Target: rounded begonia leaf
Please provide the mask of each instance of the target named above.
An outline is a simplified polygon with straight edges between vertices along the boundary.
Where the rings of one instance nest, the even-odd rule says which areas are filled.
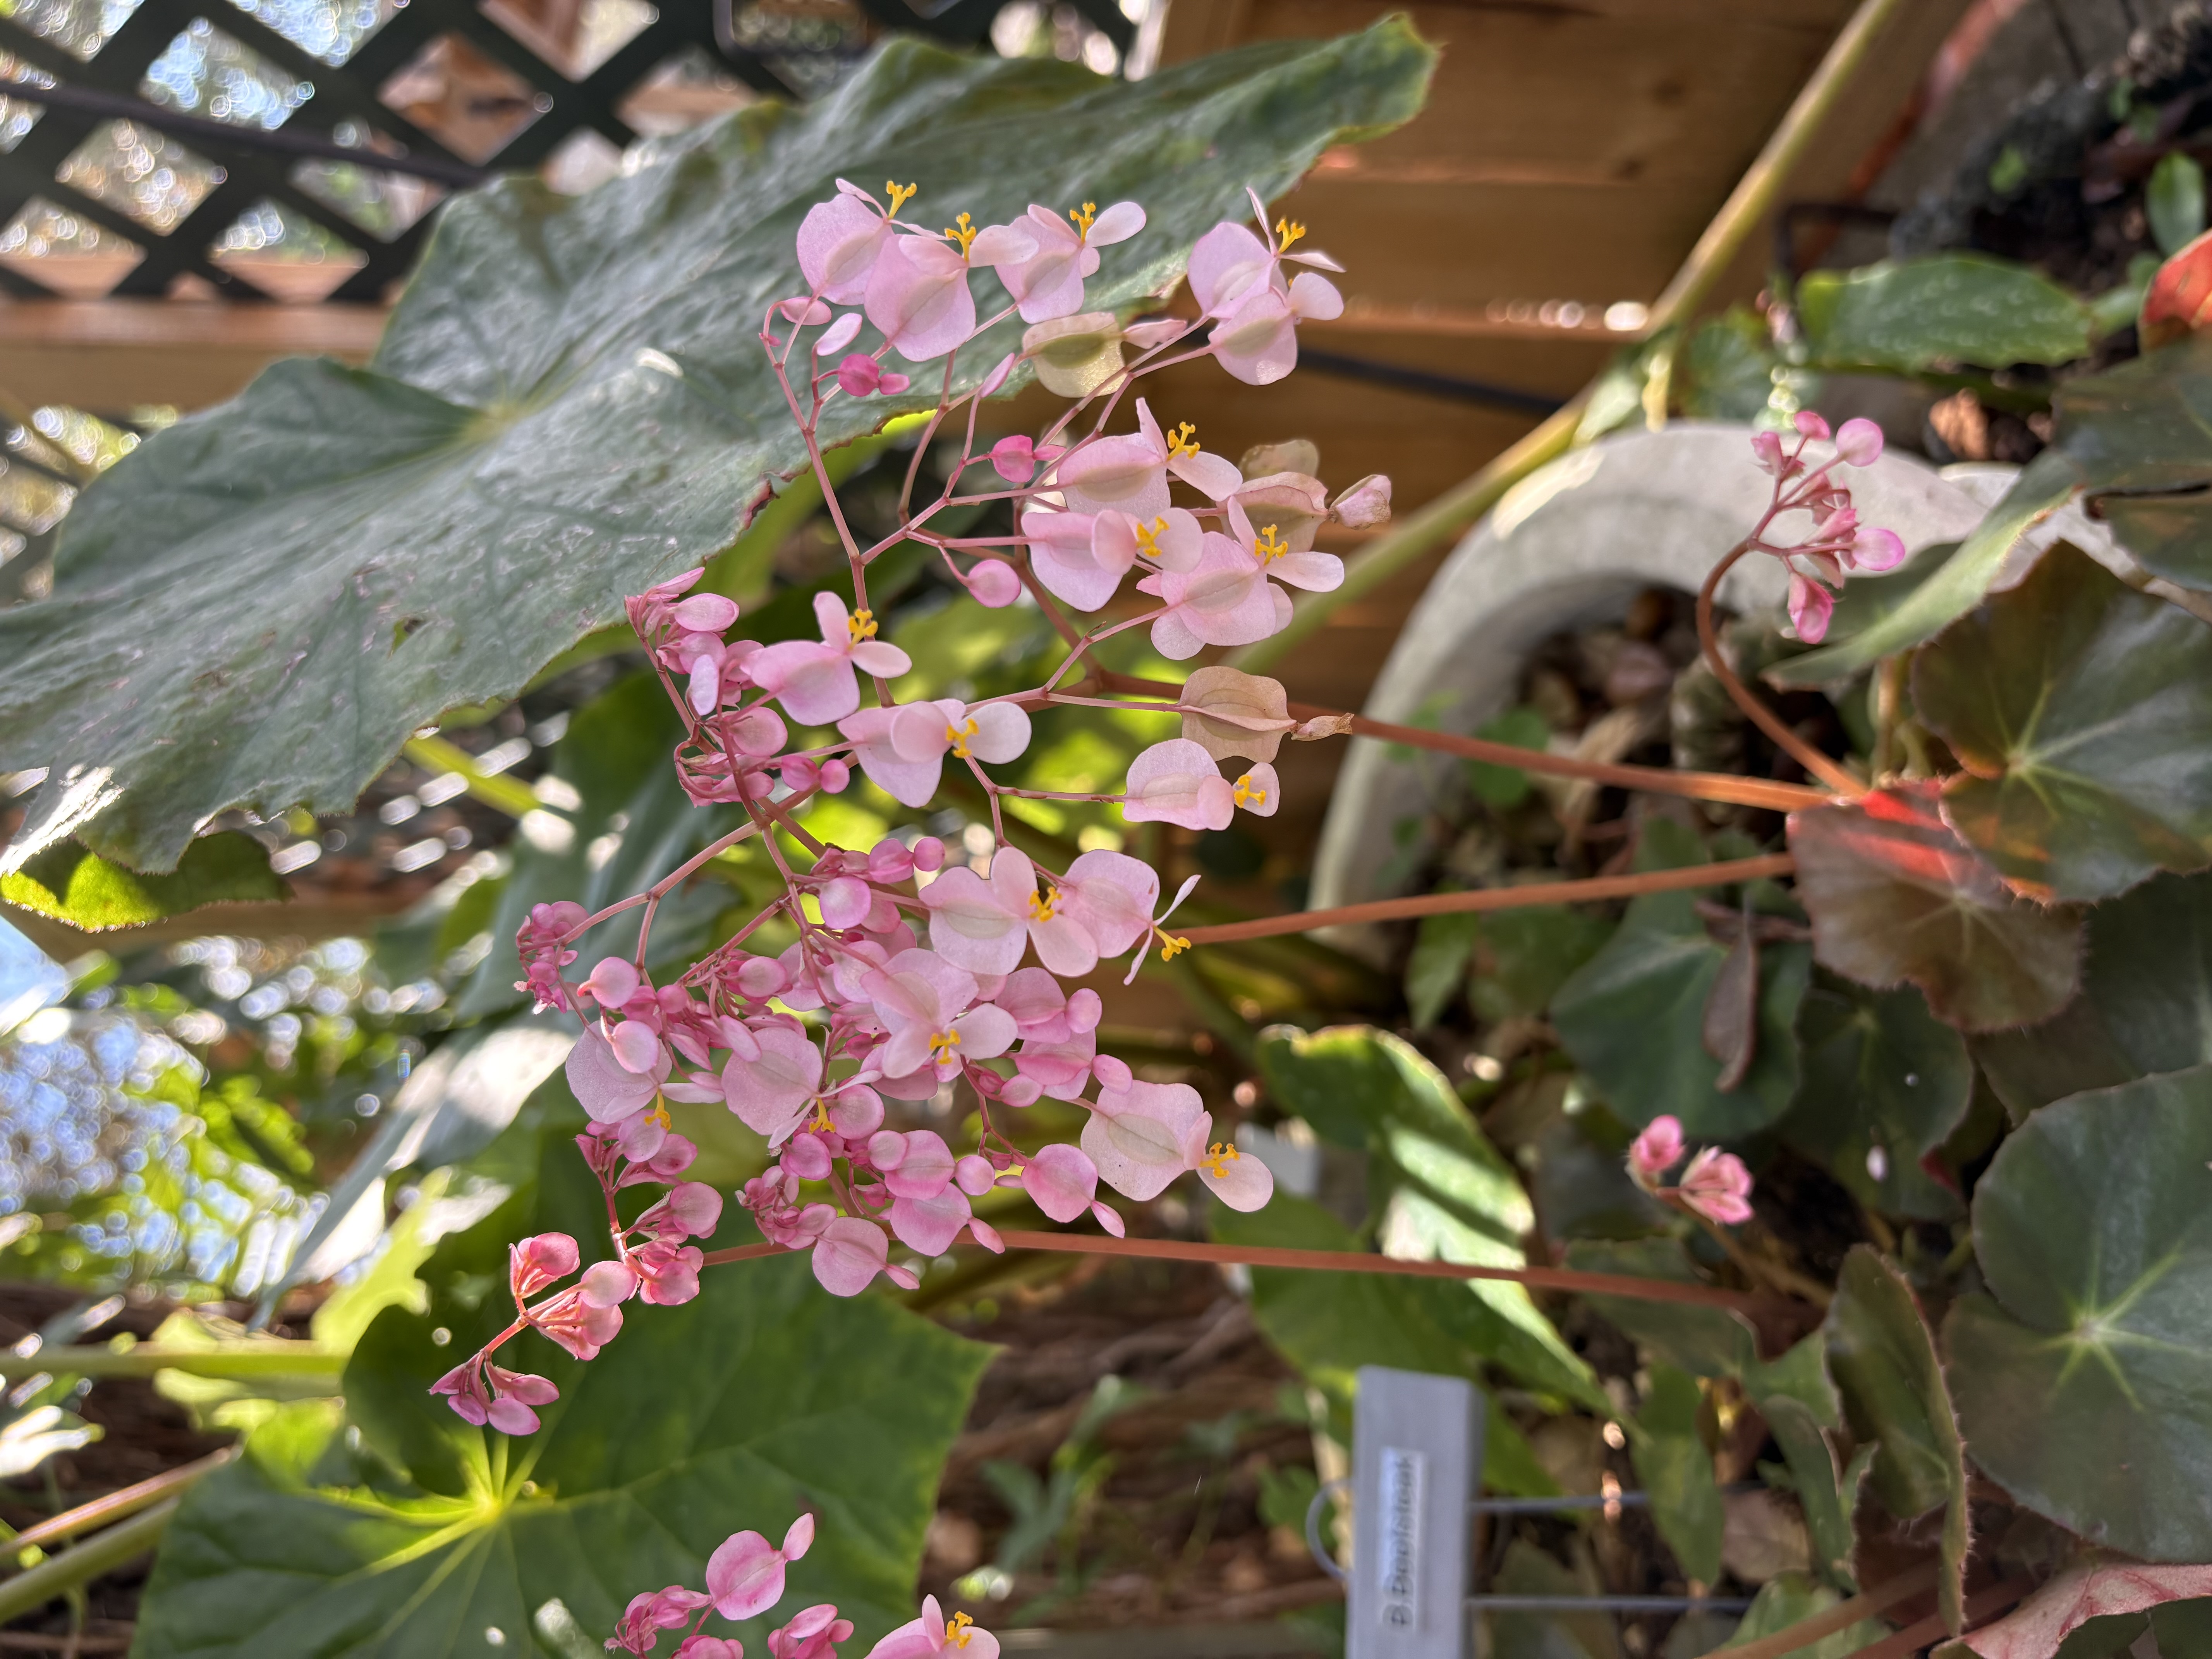
[[[1945,1332],[1950,1378],[1972,1460],[2019,1502],[2096,1542],[2150,1561],[2203,1562],[2212,1551],[2212,1066],[2074,1096],[2039,1109],[2003,1143],[1974,1191],[1973,1224],[1978,1261],[1989,1291],[1954,1304]]]
[[[2063,543],[2046,552],[2020,586],[1992,598],[1917,654],[1912,670],[1912,696],[1922,720],[1948,744],[1966,769],[1946,785],[1942,811],[1954,829],[2017,888],[2036,897],[2093,901],[2118,894],[2161,870],[2186,872],[2212,864],[2212,629],[2180,609],[2130,588],[2085,555]]]
[[[1919,258],[1882,262],[1849,271],[1808,271],[1797,288],[1797,312],[1810,349],[1822,366],[1875,368],[1910,373],[1943,364],[1972,364],[1998,369],[2025,362],[2055,364],[2078,359],[2089,350],[2094,320],[2085,301],[2032,267],[1977,252],[1946,252]]]

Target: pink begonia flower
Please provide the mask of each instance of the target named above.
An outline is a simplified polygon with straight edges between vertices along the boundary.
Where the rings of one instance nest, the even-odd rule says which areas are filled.
[[[1686,1148],[1680,1121],[1671,1115],[1662,1115],[1647,1126],[1632,1143],[1627,1161],[1629,1171],[1636,1184],[1648,1190],[1656,1189],[1665,1173],[1681,1160]]]
[[[668,1133],[654,1113],[642,1113],[625,1121],[625,1129],[631,1125],[650,1125],[653,1150],[643,1156],[624,1148],[624,1156],[631,1160],[629,1167],[617,1182],[617,1188],[647,1183],[665,1185],[674,1182],[696,1160],[698,1147],[687,1138]]]
[[[878,392],[893,396],[908,389],[911,380],[906,375],[884,370],[875,358],[866,354],[855,352],[846,356],[838,365],[835,374],[839,386],[850,396],[861,398]]]
[[[1054,974],[1077,978],[1091,972],[1102,957],[1118,956],[1143,934],[1159,891],[1158,874],[1139,860],[1104,848],[1081,854],[1071,863],[1066,878],[1028,910],[1028,928],[1040,962]]]
[[[1050,1143],[1026,1163],[1021,1178],[1024,1189],[1043,1213],[1056,1223],[1072,1223],[1089,1209],[1095,1200],[1098,1173],[1091,1159],[1077,1147],[1063,1143]]]
[[[710,1236],[718,1225],[723,1205],[720,1192],[706,1182],[692,1181],[678,1183],[633,1222],[631,1231],[642,1231],[664,1241],[679,1241],[684,1237]]]
[[[812,290],[835,304],[857,304],[864,298],[876,263],[894,234],[895,215],[914,192],[912,186],[887,185],[894,202],[888,215],[872,195],[839,178],[836,196],[810,209],[797,234],[797,252],[800,268]]]
[[[1205,234],[1194,247],[1188,269],[1191,289],[1206,319],[1218,319],[1208,343],[1230,374],[1249,384],[1267,386],[1288,374],[1297,363],[1296,324],[1307,319],[1329,319],[1342,314],[1342,299],[1332,283],[1309,270],[1286,282],[1280,267],[1285,261],[1339,272],[1343,268],[1324,253],[1289,252],[1304,235],[1304,227],[1279,220],[1273,244],[1238,222],[1224,222]],[[1264,226],[1265,210],[1253,193],[1255,215]]]
[[[1693,1157],[1676,1190],[1682,1200],[1699,1214],[1717,1224],[1735,1224],[1749,1220],[1753,1213],[1748,1200],[1753,1180],[1739,1158],[1709,1146]]]
[[[1330,507],[1331,515],[1342,524],[1354,528],[1370,527],[1389,521],[1392,511],[1392,482],[1387,475],[1371,474],[1358,480],[1337,495]]]
[[[1212,1131],[1211,1115],[1202,1115],[1184,1144],[1188,1166],[1196,1171],[1206,1186],[1227,1206],[1241,1212],[1253,1212],[1263,1207],[1273,1194],[1273,1176],[1268,1166],[1258,1158],[1241,1153],[1231,1142],[1209,1142]]]
[[[1019,963],[1032,932],[1051,929],[1054,915],[1049,901],[1038,893],[1035,866],[1019,849],[1006,846],[994,854],[988,878],[963,866],[946,870],[920,895],[930,915],[929,933],[932,948],[949,962],[972,973],[1006,975]]]
[[[1188,941],[1166,935],[1163,926],[1198,884],[1201,875],[1194,873],[1184,880],[1166,908],[1152,916],[1149,928],[1132,957],[1128,971],[1124,980],[1125,986],[1133,984],[1155,940],[1161,940],[1162,960],[1169,960],[1181,950],[1188,948]]]
[[[1231,798],[1236,807],[1260,817],[1273,817],[1280,805],[1280,786],[1276,770],[1270,763],[1256,763],[1237,779],[1231,787]]]
[[[1287,596],[1267,580],[1265,566],[1229,537],[1212,532],[1203,536],[1200,562],[1189,571],[1158,571],[1139,580],[1138,589],[1162,599],[1166,608],[1153,621],[1150,630],[1152,647],[1170,661],[1187,660],[1208,645],[1247,645],[1271,636],[1288,624],[1292,611]]]
[[[1306,591],[1329,592],[1342,585],[1343,561],[1333,555],[1296,550],[1280,538],[1273,524],[1265,524],[1256,532],[1242,501],[1232,495],[1225,503],[1231,538],[1250,553],[1267,577]]]
[[[981,558],[960,579],[972,598],[985,609],[1002,609],[1014,603],[1023,592],[1020,577],[1009,563],[999,558]]]
[[[869,780],[902,803],[916,808],[927,805],[938,789],[946,755],[1000,764],[1018,758],[1027,749],[1031,730],[1028,714],[1011,702],[986,702],[969,706],[954,698],[854,711],[838,721],[838,731],[855,744],[855,756]]]
[[[660,1590],[641,1594],[631,1600],[617,1626],[616,1635],[605,1646],[638,1655],[648,1654],[655,1645],[660,1631],[679,1627],[690,1622],[694,1614],[709,1604],[711,1597],[680,1585],[671,1585]]]
[[[1167,477],[1171,473],[1214,501],[1222,500],[1244,482],[1236,466],[1223,457],[1205,453],[1194,441],[1195,429],[1186,422],[1171,438],[1164,434],[1143,398],[1136,403],[1138,433],[1092,440],[1072,449],[1054,464],[1051,479],[1073,514],[1097,514],[1111,508],[1129,514],[1146,525],[1170,507]]]
[[[1132,1079],[1118,1087],[1102,1085],[1097,1105],[1080,1135],[1080,1146],[1109,1187],[1139,1202],[1154,1198],[1191,1165],[1188,1155],[1191,1133],[1202,1119],[1210,1123],[1196,1091],[1186,1085],[1156,1085]]]
[[[855,670],[888,679],[906,674],[913,665],[906,652],[877,639],[878,623],[871,612],[850,613],[836,594],[824,591],[815,594],[813,604],[822,641],[788,641],[766,646],[747,659],[747,672],[757,684],[777,698],[792,719],[805,726],[826,725],[854,712],[859,706],[860,696]]]
[[[782,1627],[770,1632],[766,1640],[771,1659],[836,1659],[834,1645],[849,1639],[854,1629],[853,1622],[838,1617],[835,1604],[819,1604],[802,1611]]]
[[[932,951],[908,950],[893,957],[883,970],[867,975],[863,985],[877,1017],[890,1036],[879,1055],[886,1079],[902,1079],[931,1066],[941,1082],[957,1074],[963,1060],[991,1059],[1005,1053],[1016,1038],[1013,1018],[988,1003],[974,1006],[977,988],[973,975]]]
[[[671,1060],[653,1028],[638,1020],[624,1020],[616,1024],[609,1034],[609,1044],[617,1062],[626,1071],[658,1080],[666,1078]]]
[[[696,1297],[700,1291],[698,1274],[703,1265],[703,1253],[696,1248],[656,1242],[640,1246],[630,1253],[629,1264],[640,1283],[641,1299],[651,1305],[678,1306]]]
[[[1127,240],[1143,229],[1146,217],[1138,204],[1124,201],[1111,205],[1099,214],[1091,203],[1063,217],[1049,210],[1032,204],[1022,228],[1033,238],[1034,251],[1024,259],[999,262],[997,274],[1025,322],[1036,323],[1081,312],[1084,301],[1083,281],[1097,270],[1099,261],[1094,248]]]
[[[606,1039],[594,1025],[587,1026],[571,1049],[565,1064],[565,1073],[573,1095],[594,1122],[617,1122],[648,1107],[670,1070],[665,1050],[659,1050],[659,1072],[636,1073],[623,1066]]]
[[[995,472],[1007,483],[1018,485],[1028,483],[1035,475],[1039,459],[1032,440],[1027,434],[1013,434],[999,440],[988,453]]]
[[[510,1289],[515,1300],[521,1303],[576,1272],[580,1256],[575,1239],[562,1233],[548,1233],[528,1237],[510,1245]]]
[[[975,1626],[968,1614],[956,1612],[948,1621],[934,1595],[925,1596],[921,1616],[886,1635],[870,1651],[865,1659],[943,1659],[945,1655],[959,1659],[999,1659],[1000,1645],[996,1637]]]
[[[1025,227],[993,226],[976,232],[968,228],[964,214],[951,241],[924,234],[896,234],[878,252],[866,286],[864,306],[869,321],[883,333],[889,346],[910,362],[921,363],[940,357],[963,343],[975,331],[975,312],[968,276],[972,265],[994,265],[1030,257],[1036,246]]]
[[[831,1294],[844,1297],[860,1295],[879,1273],[907,1290],[918,1287],[920,1279],[908,1270],[888,1265],[888,1239],[879,1226],[854,1218],[841,1217],[827,1221],[813,1245],[810,1265],[818,1283]]]
[[[701,1633],[686,1638],[675,1650],[672,1659],[743,1659],[743,1644],[733,1638],[725,1638]]]
[[[1273,526],[1279,540],[1295,554],[1310,551],[1319,528],[1331,517],[1325,488],[1316,477],[1292,471],[1282,471],[1253,477],[1226,499],[1240,506],[1250,524]]]
[[[722,1080],[727,1106],[750,1128],[775,1140],[788,1131],[817,1094],[824,1063],[822,1050],[805,1035],[784,1026],[770,1025],[757,1033],[757,1057],[748,1060],[733,1054],[724,1067]]]
[[[941,1136],[927,1129],[907,1132],[880,1131],[869,1138],[869,1160],[885,1174],[885,1188],[896,1197],[927,1198],[938,1195],[952,1182],[958,1163]]]
[[[781,1548],[773,1548],[761,1534],[745,1529],[732,1535],[715,1549],[707,1565],[706,1582],[717,1613],[727,1620],[740,1620],[754,1618],[773,1607],[784,1594],[787,1563],[803,1558],[813,1541],[816,1523],[811,1512],[800,1515],[787,1530]]]
[[[578,989],[609,1011],[619,1011],[640,989],[642,982],[637,969],[626,957],[607,957],[597,963]]]
[[[594,1359],[602,1347],[619,1333],[623,1318],[618,1307],[598,1305],[587,1297],[580,1285],[561,1293],[530,1315],[529,1322],[579,1360]]]
[[[1234,787],[1220,775],[1217,763],[1203,746],[1189,739],[1176,738],[1156,744],[1141,751],[1131,763],[1123,801],[1123,815],[1128,822],[1163,821],[1194,831],[1226,829],[1234,814]]]
[[[949,1184],[936,1194],[926,1199],[896,1197],[885,1216],[900,1241],[923,1256],[933,1258],[944,1255],[973,1217],[968,1196],[957,1186]]]
[[[1794,570],[1790,574],[1788,593],[1788,608],[1796,637],[1804,643],[1818,644],[1825,638],[1833,610],[1833,596],[1826,587]]]

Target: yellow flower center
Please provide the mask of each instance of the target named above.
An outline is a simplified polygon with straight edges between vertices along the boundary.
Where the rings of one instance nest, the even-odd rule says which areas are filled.
[[[1239,1160],[1241,1155],[1233,1146],[1224,1143],[1213,1143],[1200,1163],[1200,1167],[1217,1180],[1225,1178],[1227,1164]]]
[[[1185,421],[1166,435],[1167,458],[1170,461],[1196,456],[1200,452],[1200,447],[1195,441],[1195,426]]]
[[[1285,556],[1291,551],[1287,544],[1279,540],[1277,526],[1271,524],[1263,528],[1253,550],[1264,565]]]
[[[1292,245],[1306,234],[1306,228],[1301,224],[1284,219],[1279,221],[1275,228],[1279,241],[1276,252],[1279,255],[1288,251]]]
[[[848,620],[849,643],[856,645],[865,640],[875,638],[878,629],[878,625],[871,611],[864,609],[854,613]]]
[[[1190,948],[1190,941],[1186,938],[1170,935],[1155,927],[1154,933],[1160,941],[1162,961],[1172,960],[1177,954]]]
[[[956,1613],[946,1621],[945,1632],[946,1641],[953,1647],[963,1650],[968,1647],[971,1639],[973,1619],[964,1613]]]
[[[1032,893],[1028,901],[1028,912],[1032,920],[1040,922],[1051,921],[1055,916],[1058,891],[1055,888],[1042,894]]]
[[[1157,561],[1160,556],[1156,538],[1167,528],[1167,521],[1164,516],[1157,517],[1150,526],[1139,524],[1136,532],[1139,554]]]
[[[962,727],[948,724],[945,729],[945,736],[951,747],[951,754],[961,758],[968,758],[970,755],[968,739],[979,732],[978,722],[970,717]]]
[[[808,1125],[809,1130],[829,1131],[833,1127],[828,1115],[825,1097],[817,1096],[813,1102],[813,1113]]]
[[[1236,806],[1249,807],[1265,805],[1268,795],[1266,790],[1254,787],[1252,775],[1248,773],[1239,777],[1234,787],[1233,798]]]
[[[1086,238],[1094,220],[1096,212],[1095,203],[1085,202],[1079,210],[1070,210],[1068,216],[1078,229],[1079,240]]]
[[[954,1057],[952,1051],[959,1046],[961,1040],[960,1034],[952,1029],[932,1036],[929,1040],[929,1048],[933,1062]]]
[[[908,200],[911,199],[917,192],[917,185],[911,184],[902,186],[887,179],[885,188],[891,197],[892,206],[888,217],[894,219]]]
[[[957,216],[956,226],[946,228],[944,233],[947,239],[958,242],[964,260],[980,228],[972,225],[970,214],[963,212]]]

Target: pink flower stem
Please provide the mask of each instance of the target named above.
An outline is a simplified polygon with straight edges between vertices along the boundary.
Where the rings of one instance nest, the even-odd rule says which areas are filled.
[[[1814,1303],[1825,1309],[1832,1301],[1832,1289],[1779,1263],[1766,1261],[1751,1254],[1729,1231],[1707,1218],[1671,1188],[1661,1190],[1656,1194],[1664,1202],[1695,1220],[1727,1255],[1729,1260],[1748,1278],[1789,1295]]]
[[[1747,689],[1724,659],[1718,642],[1713,618],[1715,598],[1719,583],[1729,569],[1753,548],[1756,537],[1774,514],[1771,512],[1751,538],[1739,543],[1712,568],[1699,592],[1696,609],[1697,629],[1704,657],[1735,704],[1771,740],[1813,776],[1836,792],[1854,798],[1864,793],[1867,786],[1792,731],[1767,704]]]
[[[560,938],[558,945],[566,945],[605,921],[629,909],[654,900],[672,890],[715,855],[760,831],[758,823],[750,823],[716,840],[651,888],[619,901],[591,915]],[[793,803],[813,792],[810,790],[794,794]]]

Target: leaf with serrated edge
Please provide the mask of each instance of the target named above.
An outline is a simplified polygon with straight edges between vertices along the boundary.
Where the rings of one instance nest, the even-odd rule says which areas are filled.
[[[2086,356],[2094,323],[2089,307],[2073,294],[2028,266],[1976,253],[1948,252],[1906,261],[1885,261],[1845,272],[1819,270],[1807,274],[1797,289],[1797,311],[1810,349],[1822,366],[1864,366],[1909,373],[1945,364],[1968,364],[1998,369],[2025,362],[2057,364]]]
[[[1686,1577],[1710,1584],[1721,1572],[1724,1516],[1711,1454],[1698,1431],[1702,1395],[1695,1380],[1677,1368],[1662,1364],[1650,1367],[1650,1385],[1637,1419],[1630,1447],[1638,1477],[1650,1500],[1653,1519]]]
[[[2186,872],[2212,864],[2212,629],[2179,609],[2130,589],[2089,557],[2063,544],[2047,551],[2021,585],[1990,600],[1917,654],[1912,669],[1913,702],[1924,722],[1948,744],[1966,771],[1949,780],[1942,805],[1946,821],[2010,882],[2033,896],[2089,901],[2114,896],[2161,870]]]
[[[228,805],[345,811],[410,732],[453,705],[510,696],[574,638],[620,618],[620,599],[726,546],[771,480],[804,465],[804,449],[755,337],[769,304],[800,287],[793,237],[808,206],[831,195],[836,177],[918,181],[932,225],[965,210],[986,223],[1042,203],[1140,199],[1148,227],[1109,255],[1086,302],[1123,309],[1172,286],[1192,241],[1219,218],[1245,216],[1244,186],[1279,194],[1331,144],[1402,122],[1419,109],[1435,53],[1397,17],[1335,42],[1270,41],[1118,82],[1053,60],[980,58],[897,39],[805,111],[757,105],[678,142],[664,159],[576,199],[511,179],[451,204],[368,370],[298,360],[275,366],[236,401],[160,432],[85,493],[64,532],[52,598],[0,615],[0,769],[52,769],[9,857],[13,861],[69,833],[135,868],[171,867],[198,826]],[[937,365],[901,398],[832,400],[822,440],[838,444],[935,398]],[[954,389],[975,386],[1020,336],[1013,319],[961,354]]]
[[[1965,1637],[1964,1645],[1983,1659],[2051,1659],[2071,1632],[2096,1618],[2137,1613],[2167,1603],[2212,1595],[2212,1565],[2149,1566],[2093,1556],[2063,1571],[2011,1613]]]
[[[2051,452],[2064,458],[2117,539],[2145,569],[2191,589],[2212,587],[2212,337],[2199,334],[2187,342],[2134,359],[2100,374],[2068,380],[2055,400],[2057,427]]]
[[[1971,1032],[2014,1027],[2046,1019],[2070,1001],[2079,984],[2081,919],[2075,909],[2039,906],[2014,894],[1942,821],[1936,799],[1941,786],[1929,781],[1869,793],[1856,800],[1801,810],[1789,817],[1790,846],[1796,859],[1797,892],[1812,921],[1814,957],[1826,968],[1866,986],[1885,990],[1908,981],[1919,987],[1939,1018]]]
[[[2202,1066],[2063,1100],[2037,1111],[2002,1144],[1974,1191],[1976,1256],[1990,1295],[1961,1297],[1946,1322],[1950,1375],[1973,1461],[2019,1502],[2096,1542],[2149,1561],[2197,1562],[2212,1559],[2212,1066]]]

